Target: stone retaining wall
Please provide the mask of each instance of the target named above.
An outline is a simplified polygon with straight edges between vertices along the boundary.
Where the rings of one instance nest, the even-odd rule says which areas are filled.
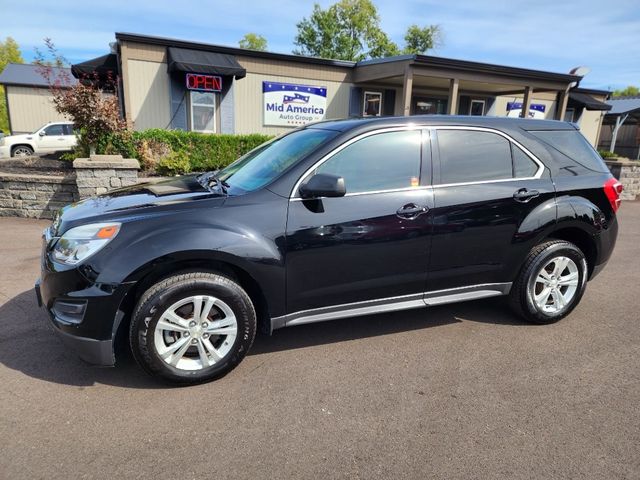
[[[613,175],[623,184],[624,188],[621,198],[623,200],[635,200],[640,193],[640,162],[636,161],[606,161],[606,163]]]
[[[124,159],[120,156],[100,155],[93,155],[88,159],[84,158],[76,159],[73,163],[76,173],[78,191],[81,199],[106,193],[110,190],[115,188],[132,185],[138,183],[138,171],[140,167],[139,162],[134,159]]]
[[[0,173],[0,216],[13,216],[35,218],[52,218],[55,211],[62,207],[79,199],[75,178],[74,174],[66,175],[57,175],[10,173]]]

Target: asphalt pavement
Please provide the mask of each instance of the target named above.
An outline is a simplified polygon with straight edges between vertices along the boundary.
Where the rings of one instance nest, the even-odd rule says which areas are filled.
[[[295,327],[278,331],[272,337],[258,336],[250,354],[233,372],[216,382],[188,388],[168,388],[147,377],[130,359],[114,369],[87,366],[63,346],[48,327],[45,313],[37,308],[32,287],[39,273],[40,233],[48,222],[0,217],[0,479],[73,478],[235,479],[368,478],[522,478],[541,479],[564,478],[640,478],[640,201],[622,204],[618,244],[608,267],[590,283],[581,304],[567,319],[550,326],[527,325],[511,314],[500,298]]]

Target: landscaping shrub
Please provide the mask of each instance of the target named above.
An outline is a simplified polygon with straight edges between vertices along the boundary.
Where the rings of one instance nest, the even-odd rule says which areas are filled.
[[[172,175],[193,172],[214,170],[225,167],[249,151],[272,138],[271,136],[259,134],[245,134],[241,135],[225,134],[205,134],[175,130],[150,129],[143,131],[123,131],[102,135],[96,144],[96,154],[118,154],[126,158],[137,158],[140,162],[144,175]],[[73,159],[90,156],[87,148],[82,142],[75,150],[62,155],[61,159],[72,161]]]
[[[607,158],[612,158],[617,157],[617,154],[614,153],[607,150],[598,150],[598,152],[602,158],[606,159]]]
[[[139,160],[144,174],[149,175],[158,174],[162,175],[214,170],[225,167],[249,151],[272,138],[271,136],[259,134],[245,134],[241,135],[225,134],[205,134],[175,130],[150,129],[143,131],[124,131],[102,135],[96,144],[96,154],[119,154],[126,158],[135,158]],[[90,156],[87,147],[81,144],[74,151],[63,154],[60,159],[69,160]]]

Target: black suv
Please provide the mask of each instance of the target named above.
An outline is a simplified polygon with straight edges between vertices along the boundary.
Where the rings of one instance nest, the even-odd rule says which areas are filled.
[[[504,295],[518,314],[534,323],[552,323],[569,314],[581,299],[587,282],[603,268],[612,253],[617,233],[616,213],[622,188],[595,151],[573,125],[563,122],[477,117],[416,116],[322,122],[298,129],[258,147],[223,170],[121,189],[65,207],[45,232],[41,279],[35,289],[57,332],[88,362],[113,366],[115,343],[126,338],[138,363],[148,372],[177,383],[201,382],[220,376],[235,367],[251,348],[257,327],[268,333],[285,326]]]

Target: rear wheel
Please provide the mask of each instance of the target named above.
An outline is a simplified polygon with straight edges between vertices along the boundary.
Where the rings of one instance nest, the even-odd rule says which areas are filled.
[[[151,287],[140,299],[132,317],[130,336],[132,351],[139,364],[149,373],[172,383],[199,383],[217,378],[229,372],[243,359],[252,344],[256,329],[256,315],[251,300],[243,289],[231,279],[217,274],[199,272],[172,276]]]
[[[582,251],[572,243],[560,240],[546,242],[537,246],[530,252],[518,277],[512,288],[510,295],[510,302],[513,309],[530,322],[542,324],[554,323],[567,315],[577,306],[586,288],[587,270],[587,265],[585,257]]]
[[[12,157],[20,157],[29,156],[33,155],[34,152],[32,148],[26,145],[20,145],[13,148],[11,154]]]

